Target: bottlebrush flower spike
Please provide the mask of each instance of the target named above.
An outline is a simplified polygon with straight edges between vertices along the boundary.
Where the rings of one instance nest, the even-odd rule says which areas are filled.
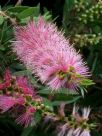
[[[0,96],[0,112],[3,113],[7,111],[11,112],[11,114],[13,110],[13,116],[17,117],[16,116],[17,114],[18,118],[16,120],[18,124],[26,125],[24,126],[27,127],[31,122],[34,117],[33,116],[33,115],[36,111],[36,105],[39,105],[41,101],[41,100],[40,96],[38,96],[32,86],[28,83],[27,78],[22,76],[16,77],[12,76],[9,71],[6,71],[6,76],[5,74],[4,78],[5,76],[4,81],[0,87],[2,88]],[[9,80],[10,85],[11,86],[5,85]],[[3,85],[4,83],[4,87]]]
[[[88,120],[89,115],[91,110],[90,107],[86,108],[84,108],[80,109],[81,111],[81,116],[79,112],[79,108],[78,106],[74,106],[73,108],[73,112],[72,113],[73,117],[77,118],[76,119],[81,121],[82,120]]]
[[[67,120],[69,121],[60,127],[60,132],[59,130],[58,136],[91,136],[90,134],[91,124],[88,124],[88,117],[90,112],[90,108],[85,108],[81,109],[78,107],[74,106],[73,109],[72,115],[70,119],[71,120]]]
[[[11,80],[11,74],[9,70],[10,69],[6,69],[5,73],[4,74],[4,82],[0,84],[0,90],[2,90],[10,86]]]
[[[88,82],[86,80],[90,75],[88,71],[88,68],[84,62],[80,54],[70,45],[68,40],[66,39],[65,38],[62,32],[58,31],[56,25],[49,22],[47,22],[41,17],[40,17],[37,22],[31,22],[27,24],[29,25],[22,27],[17,27],[15,30],[15,41],[13,44],[13,49],[17,54],[21,60],[27,67],[31,69],[33,73],[37,75],[42,82],[43,83],[47,84],[53,90],[57,90],[61,88],[67,88],[72,90],[76,90],[81,86],[85,85],[84,82]]]
[[[0,110],[2,110],[2,112],[6,112],[7,111],[15,105],[16,101],[13,97],[10,96],[0,95]]]
[[[17,86],[21,89],[24,94],[36,95],[35,91],[33,89],[29,84],[28,86],[28,82],[26,77],[20,76],[21,77],[17,77],[16,82]]]
[[[60,128],[60,133],[59,131],[58,136],[65,136],[65,133],[67,136],[66,130],[68,133],[68,124],[67,123],[65,124]]]
[[[0,95],[0,111],[1,109],[2,113],[8,111],[9,110],[18,104],[19,105],[23,105],[25,102],[24,98],[21,96],[20,96],[17,98],[13,96],[9,95],[11,96],[4,95]]]
[[[61,129],[60,130],[60,131],[57,136],[92,136],[90,134],[90,130],[86,129],[84,130],[80,128],[74,129],[76,128],[71,128],[67,125],[69,124],[64,124],[66,125],[63,125]]]
[[[85,130],[78,136],[91,136],[90,133],[90,131],[89,130]]]
[[[26,110],[26,112],[25,112],[16,119],[17,124],[20,124],[25,126],[26,127],[31,123],[34,117],[33,118],[35,111],[36,113],[36,109],[35,108],[30,106],[30,108],[29,106]]]
[[[6,69],[4,76],[4,80],[7,81],[7,80],[10,81],[11,79],[11,74],[9,69]]]
[[[1,83],[0,86],[0,90],[4,89],[5,88],[5,84],[3,83]]]
[[[90,130],[86,129],[82,130],[81,128],[77,128],[77,129],[73,131],[73,136],[92,136],[90,134]]]
[[[89,115],[91,110],[90,108],[83,108],[82,113],[82,118],[88,120]]]

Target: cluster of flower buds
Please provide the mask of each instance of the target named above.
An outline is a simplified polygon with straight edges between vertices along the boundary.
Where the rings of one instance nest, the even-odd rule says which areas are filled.
[[[85,10],[85,12],[81,14],[82,15],[78,18],[79,20],[80,21],[86,24],[88,23],[86,22],[90,22],[91,20],[91,22],[95,21],[95,20],[100,18],[102,14],[102,1],[100,0],[98,1],[100,2],[98,2],[90,8]]]
[[[58,31],[56,25],[53,24],[49,22],[46,22],[42,17],[38,17],[38,21],[29,22],[27,26],[21,27],[17,27],[15,31],[15,40],[13,44],[13,49],[17,54],[20,59],[27,67],[27,68],[31,69],[34,74],[38,77],[41,82],[46,84],[48,86],[54,91],[58,90],[61,88],[67,88],[68,90],[72,90],[74,91],[79,90],[80,87],[84,87],[92,84],[92,81],[87,78],[90,76],[88,69],[80,54],[74,49],[72,45],[70,45],[69,40],[65,39],[65,38],[62,32]]]
[[[4,77],[4,82],[0,84],[0,109],[1,113],[8,111],[14,114],[13,116],[17,115],[16,120],[17,123],[20,124],[25,125],[25,127],[32,123],[34,118],[34,113],[35,115],[36,111],[41,110],[42,112],[42,107],[44,112],[45,112],[49,110],[49,107],[43,105],[42,98],[36,94],[36,90],[30,85],[29,85],[26,77],[20,76],[19,77],[11,76],[10,71],[8,70],[6,70]]]
[[[94,34],[76,34],[74,40],[75,43],[78,44],[80,43],[80,47],[87,46],[87,44],[94,45],[98,44],[102,39],[102,35],[99,33],[98,35]]]
[[[89,118],[90,110],[92,109],[88,108],[80,108],[76,106],[74,106],[73,111],[71,115],[72,116],[66,116],[68,117],[62,116],[63,117],[56,115],[58,116],[53,115],[55,116],[46,116],[45,121],[45,123],[47,123],[51,121],[52,123],[52,121],[56,122],[56,121],[59,122],[57,121],[61,122],[58,124],[57,122],[57,127],[56,132],[57,132],[57,136],[90,136],[91,134],[90,135],[90,130],[94,128],[96,126],[92,123],[89,123]]]
[[[75,0],[74,2],[76,11],[79,12],[84,11],[87,7],[89,4],[87,1],[79,0]]]
[[[70,118],[69,117],[67,122],[68,123],[66,123],[60,127],[60,132],[59,130],[58,136],[90,136],[90,128],[94,125],[90,124],[89,126],[88,121],[88,117],[90,112],[90,108],[87,108],[81,109],[81,112],[83,113],[79,114],[79,107],[75,107],[74,105],[73,112]]]

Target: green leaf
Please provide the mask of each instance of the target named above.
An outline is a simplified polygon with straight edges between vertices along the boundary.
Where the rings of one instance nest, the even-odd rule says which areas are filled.
[[[22,132],[21,136],[30,136],[31,132],[33,131],[34,127],[27,127],[29,128],[24,128],[23,132]]]
[[[7,9],[8,12],[17,13],[18,13],[22,12],[30,7],[26,6],[18,6],[16,7],[11,7]]]
[[[28,17],[27,17],[23,19],[21,19],[20,23],[24,24],[29,22],[31,19],[29,15]]]
[[[77,94],[77,92],[75,92],[75,91],[64,88],[62,88],[56,91],[57,90],[53,90],[53,92],[50,88],[46,87],[41,87],[41,89],[39,89],[39,93],[42,94],[52,94],[50,95],[59,94],[68,94],[66,95],[73,94]]]
[[[38,111],[34,113],[34,120],[35,124],[39,123],[41,119],[41,117],[42,117],[40,112]]]
[[[63,101],[65,104],[69,104],[74,103],[82,97],[80,96],[75,96],[73,97],[74,96],[70,97],[66,100],[62,99],[64,100],[57,101],[53,101],[52,104],[54,106],[60,105]]]
[[[65,2],[63,10],[63,19],[62,24],[63,22],[63,27],[67,35],[69,33],[68,26],[71,22],[70,23],[70,18],[74,18],[71,16],[70,17],[70,12],[74,4],[74,0],[65,0]]]
[[[0,15],[0,25],[2,25],[4,21],[4,17]]]
[[[27,70],[21,70],[23,71],[14,72],[13,75],[18,76],[23,75],[21,76],[26,76],[30,75],[30,72]]]
[[[46,19],[44,20],[51,20],[52,18],[52,14],[51,16],[50,12],[46,11],[44,15],[42,16]]]
[[[52,102],[50,102],[47,98],[43,98],[43,103],[46,107],[47,105],[52,112],[53,110]]]
[[[5,51],[6,50],[4,46],[0,45],[0,51]]]
[[[81,94],[84,99],[84,95],[86,91],[87,93],[87,90],[83,87],[79,87],[80,89]]]
[[[88,87],[87,86],[95,84],[94,83],[92,80],[88,79],[83,79],[80,81],[80,85],[84,86]]]
[[[21,12],[16,16],[20,19],[26,18],[30,16],[31,17],[38,16],[39,14],[39,7],[30,7],[25,10]]]

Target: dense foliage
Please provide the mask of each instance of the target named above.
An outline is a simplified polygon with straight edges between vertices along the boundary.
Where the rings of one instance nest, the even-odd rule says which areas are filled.
[[[91,113],[89,117],[92,124],[91,136],[102,136],[102,101],[101,97],[102,93],[102,49],[101,45],[102,41],[102,0],[65,0],[61,6],[61,0],[56,0],[54,4],[53,10],[49,10],[45,7],[43,7],[39,4],[33,7],[26,6],[22,6],[22,1],[18,1],[14,6],[8,4],[4,6],[0,9],[0,83],[2,84],[5,80],[5,71],[9,68],[12,74],[12,79],[15,79],[15,83],[12,88],[13,92],[15,89],[14,85],[16,84],[17,80],[16,78],[20,76],[25,78],[25,76],[34,89],[37,90],[37,95],[44,99],[44,101],[40,103],[41,111],[42,113],[46,111],[41,110],[45,107],[47,113],[48,112],[55,115],[52,115],[57,118],[57,120],[48,122],[47,124],[44,124],[44,120],[38,112],[36,112],[35,117],[35,122],[33,125],[26,128],[16,124],[10,115],[12,113],[0,113],[0,135],[5,136],[14,136],[18,135],[25,136],[35,136],[33,135],[39,136],[44,135],[42,136],[56,135],[57,130],[56,132],[55,128],[61,125],[59,120],[56,115],[62,116],[62,113],[60,113],[61,107],[64,103],[65,116],[72,114],[73,105],[76,103],[79,107],[91,107]],[[38,81],[34,73],[23,64],[20,60],[17,53],[13,52],[12,43],[17,40],[15,37],[14,30],[16,26],[23,26],[27,25],[29,21],[34,20],[32,21],[37,21],[40,15],[42,15],[44,19],[48,22],[55,23],[55,21],[58,26],[60,31],[63,31],[65,36],[79,53],[82,54],[82,58],[86,61],[88,66],[91,73],[91,79],[86,79],[86,78],[82,80],[82,85],[84,85],[85,89],[81,86],[79,91],[77,94],[74,90],[72,94],[67,88],[62,88],[58,91],[53,91],[47,86],[40,81]],[[59,76],[65,76],[66,73],[62,73],[58,72]],[[72,122],[70,115],[69,117]],[[7,81],[9,79],[6,77]],[[3,92],[4,94],[7,90]],[[2,93],[0,91],[0,96]],[[0,111],[2,108],[0,106]],[[63,123],[63,120],[60,121]],[[0,89],[2,90],[6,88]],[[31,98],[33,99],[33,95]]]

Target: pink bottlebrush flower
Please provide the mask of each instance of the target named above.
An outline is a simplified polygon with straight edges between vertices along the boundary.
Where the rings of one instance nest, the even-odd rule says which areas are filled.
[[[90,111],[90,108],[87,108],[79,109],[79,107],[76,107],[75,104],[73,110],[72,114],[73,116],[71,122],[69,120],[69,124],[68,122],[65,124],[60,128],[60,133],[59,131],[58,136],[91,136],[90,134],[90,130],[88,130],[89,124],[87,122]],[[84,127],[83,129],[83,125],[86,124],[85,129]],[[76,125],[76,126],[73,125],[77,124]],[[74,120],[73,118],[74,116]]]
[[[82,77],[84,78],[88,77],[88,69],[82,62],[80,55],[76,53],[73,49],[70,48],[65,50],[65,52],[62,48],[62,51],[57,51],[59,50],[55,48],[55,50],[56,52],[53,51],[52,55],[48,58],[46,57],[48,56],[46,52],[44,50],[44,54],[41,59],[39,57],[39,61],[38,60],[35,64],[36,69],[36,73],[39,77],[41,81],[47,84],[53,90],[57,90],[63,87],[66,88],[68,88],[72,90],[77,90],[77,89],[80,85],[81,78],[80,77]],[[38,63],[40,62],[38,61],[42,62],[43,63]],[[41,61],[42,59],[44,60],[42,61]],[[38,65],[36,64],[37,62],[38,64]],[[81,76],[79,77],[77,76]],[[45,61],[44,59],[45,58]]]
[[[65,110],[64,112],[65,108],[65,103],[63,101],[60,105],[59,111],[59,115],[63,117],[65,117]]]
[[[57,136],[77,136],[75,135],[74,134],[74,130],[75,129],[71,128],[69,130],[68,125],[64,124],[66,125],[63,125],[62,129],[60,131]]]
[[[0,90],[2,90],[10,86],[11,82],[11,75],[9,70],[8,69],[5,71],[4,78],[4,82],[0,84]]]
[[[75,117],[78,113],[79,107],[75,105],[73,107],[72,115]]]
[[[88,130],[82,130],[81,128],[73,129],[75,128],[70,128],[69,129],[68,124],[64,124],[66,125],[63,125],[60,131],[57,136],[91,136],[90,133],[90,131]]]
[[[75,136],[73,135],[74,133],[74,129],[72,127],[68,132],[66,136]]]
[[[88,120],[89,115],[91,110],[89,106],[88,108],[83,108],[82,111],[82,118]]]
[[[75,129],[73,133],[74,136],[80,136],[80,135],[82,131],[83,130],[79,127],[80,128]]]
[[[5,82],[4,83],[6,88],[10,86],[11,84],[11,78],[12,80],[11,74],[9,70],[10,69],[6,69],[4,76],[4,80]]]
[[[25,104],[25,100],[24,97],[18,96],[20,97],[16,98],[16,104],[20,105],[24,105]]]
[[[89,130],[85,130],[78,136],[91,136],[90,133],[90,131]]]
[[[16,102],[15,98],[14,98],[10,96],[8,96],[0,95],[0,110],[1,108],[2,112],[6,112],[7,111],[14,106]]]
[[[84,130],[80,128],[81,127],[74,129],[76,128],[70,128],[67,123],[65,124],[64,124],[60,130],[60,131],[57,136],[91,136],[90,133],[90,131],[85,129]]]
[[[36,109],[35,108],[31,106],[32,107],[29,107],[27,108],[25,113],[21,114],[16,120],[17,123],[25,126],[25,127],[30,126],[28,125],[32,122],[34,113],[36,112]]]
[[[73,108],[73,112],[72,113],[73,117],[75,117],[75,118],[80,120],[78,121],[83,120],[88,120],[89,115],[91,110],[90,107],[86,108],[84,108],[80,109],[82,113],[80,116],[78,109],[79,111],[79,107],[78,106],[74,106]]]
[[[90,130],[86,129],[82,130],[81,128],[76,128],[78,129],[74,130],[73,136],[92,136],[90,134]]]
[[[50,122],[53,122],[57,120],[57,118],[50,115],[46,115],[44,119],[44,124],[46,124]]]
[[[26,94],[35,95],[35,91],[33,89],[29,84],[28,86],[27,78],[23,77],[21,77],[21,76],[16,79],[17,86],[21,89],[24,94]]]
[[[86,78],[89,77],[88,67],[86,65],[83,61],[83,60],[80,54],[70,45],[68,40],[66,39],[65,38],[62,32],[58,31],[56,25],[53,24],[45,21],[44,19],[40,17],[37,22],[32,22],[28,23],[28,25],[24,27],[18,27],[15,32],[15,37],[16,41],[13,44],[13,49],[17,54],[21,60],[22,61],[23,61],[26,66],[32,70],[32,72],[36,74],[42,82],[42,83],[46,83],[53,90],[57,90],[61,88],[67,88],[73,90],[77,90],[78,87],[80,87],[80,83],[82,79],[82,78]]]
[[[0,110],[1,108],[2,112],[5,112],[12,108],[16,105],[24,105],[25,101],[25,99],[24,98],[20,96],[17,98],[11,96],[1,95],[0,96]]]
[[[6,81],[10,81],[11,79],[11,74],[9,70],[10,69],[6,69],[4,76],[4,80]]]
[[[10,86],[11,84],[12,83],[8,80],[9,81],[4,82],[4,89]]]
[[[0,86],[0,90],[3,90],[5,88],[5,84],[3,83],[1,83]]]
[[[5,82],[0,84],[0,90],[2,90],[10,86],[11,85],[10,81],[5,81]]]
[[[68,134],[68,124],[67,123],[65,124],[61,127],[59,132],[57,136],[64,136]]]

